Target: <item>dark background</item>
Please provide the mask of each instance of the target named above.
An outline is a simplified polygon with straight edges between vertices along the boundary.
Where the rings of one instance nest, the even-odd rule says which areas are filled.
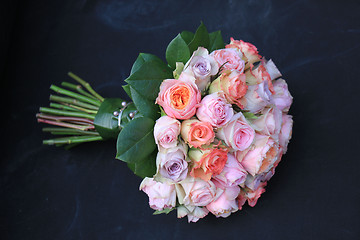
[[[176,1],[62,0],[6,1],[1,3],[1,80],[2,120],[1,137],[3,141],[0,171],[0,239],[360,239],[359,133],[359,106],[360,1],[250,1]],[[141,179],[132,174],[125,164],[115,159],[115,142],[88,143],[70,150],[42,145],[42,140],[50,136],[41,132],[42,125],[36,122],[35,115],[40,106],[48,106],[49,87],[51,83],[59,85],[64,80],[68,81],[67,72],[72,71],[88,81],[102,95],[108,97],[126,97],[121,87],[139,52],[151,53],[163,58],[167,44],[182,30],[195,31],[202,19],[209,31],[222,30],[224,40],[228,43],[230,36],[256,44],[262,56],[273,59],[283,74],[295,99],[290,112],[294,117],[293,139],[266,191],[253,209],[249,206],[225,219],[208,216],[195,224],[188,224],[186,219],[177,219],[175,211],[167,215],[153,216],[146,195],[138,190]]]

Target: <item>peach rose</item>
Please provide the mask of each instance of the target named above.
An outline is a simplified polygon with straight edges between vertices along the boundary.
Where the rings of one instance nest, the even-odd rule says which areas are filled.
[[[206,181],[210,180],[212,176],[215,176],[221,173],[226,163],[227,159],[227,154],[228,150],[220,148],[208,148],[204,149],[190,149],[188,154],[193,163],[192,169],[190,173],[191,177],[200,178]]]
[[[158,152],[156,160],[157,172],[154,178],[158,181],[164,182],[168,181],[176,183],[181,181],[186,178],[188,172],[187,153],[187,145],[181,142],[179,145],[173,148],[167,149],[167,151],[162,152]]]
[[[293,123],[292,116],[290,115],[283,114],[282,117],[282,124],[279,136],[279,143],[283,150],[284,155],[285,154],[287,150],[287,146],[292,136],[292,131]]]
[[[176,195],[175,186],[172,184],[163,183],[154,181],[153,178],[146,178],[148,177],[144,178],[140,185],[140,190],[144,191],[147,194],[149,198],[149,204],[152,209],[160,211],[166,208],[174,208],[176,205]]]
[[[221,66],[225,71],[226,69],[231,70],[235,70],[241,73],[243,72],[245,67],[245,63],[242,59],[242,54],[239,50],[232,48],[227,48],[229,49],[224,49],[216,50],[211,53],[211,57],[212,55],[220,68]]]
[[[229,153],[227,155],[227,161],[221,173],[213,177],[213,181],[218,183],[225,188],[227,187],[231,187],[243,184],[246,180],[247,172],[244,168],[237,160],[234,156],[233,154]]]
[[[210,82],[210,80],[211,76],[216,75],[219,70],[219,69],[218,65],[213,56],[209,55],[207,48],[199,47],[193,54],[192,56],[185,65],[183,70],[185,73],[189,73],[193,75],[194,76],[196,80],[195,82],[198,87],[199,90],[202,91],[207,87]]]
[[[251,175],[260,174],[269,171],[273,166],[277,160],[279,150],[279,146],[277,142],[276,142],[269,136],[258,134],[256,134],[253,146],[245,152],[236,152],[235,155],[238,160],[242,165]]]
[[[196,113],[197,118],[204,122],[209,122],[212,126],[217,128],[226,125],[232,117],[234,113],[232,106],[226,100],[223,92],[216,92],[205,96],[200,103],[200,105]]]
[[[156,144],[157,144],[160,151],[164,149],[172,148],[176,146],[178,143],[178,137],[180,134],[181,123],[177,120],[173,118],[166,116],[161,116],[156,122],[154,128],[154,137]]]
[[[190,147],[193,147],[198,148],[203,145],[209,145],[214,140],[215,134],[212,127],[210,123],[206,122],[203,122],[196,119],[191,119],[187,120],[184,120],[181,125],[181,135],[184,141],[189,144]]]
[[[217,131],[216,135],[219,139],[224,140],[226,144],[234,150],[244,151],[245,149],[249,148],[252,143],[254,139],[255,133],[254,129],[250,126],[248,122],[241,112],[235,114],[228,124],[222,128]]]
[[[248,70],[245,73],[246,79],[246,83],[251,86],[252,85],[256,85],[266,81],[267,85],[267,86],[271,94],[274,94],[275,92],[272,84],[272,80],[270,75],[269,74],[266,70],[266,68],[262,65],[258,65],[254,70],[253,66]]]
[[[213,201],[205,207],[213,214],[217,217],[221,217],[225,218],[229,216],[232,213],[237,211],[238,209],[238,205],[236,199],[238,196],[240,192],[240,187],[238,186],[234,186],[232,187],[228,187],[224,189],[224,191],[217,200]]]
[[[234,40],[234,38],[229,38],[231,39],[230,44],[229,44],[224,47],[229,48],[234,48],[238,49],[242,52],[243,56],[243,60],[247,63],[247,67],[251,64],[256,63],[254,62],[260,61],[261,57],[258,53],[258,51],[256,47],[252,44],[248,42],[245,42],[241,40]]]
[[[208,205],[211,202],[217,199],[221,195],[223,191],[221,188],[217,188],[212,181],[205,181],[199,178],[194,178],[189,176],[180,183],[176,185],[176,191],[178,198],[179,203],[188,207],[193,206],[197,206],[199,207]]]
[[[241,108],[242,109],[244,108],[246,104],[246,100],[244,97],[247,91],[248,87],[246,84],[246,78],[244,74],[240,74],[239,72],[235,71],[223,71],[223,73],[215,80],[211,83],[209,90],[209,94],[211,94],[215,92],[223,91],[225,96],[225,97],[230,104],[235,104]]]
[[[195,83],[195,79],[192,77],[183,73],[182,73],[178,80],[174,79],[167,79],[163,81],[160,87],[160,91],[158,96],[156,100],[156,103],[163,107],[166,114],[170,117],[181,119],[188,119],[194,115],[195,115],[197,107],[201,100],[201,95]]]
[[[275,105],[282,111],[284,112],[288,112],[293,100],[293,98],[290,93],[288,89],[288,86],[285,80],[281,79],[279,79],[273,82],[275,83],[273,84],[275,93],[272,97],[272,100]]]

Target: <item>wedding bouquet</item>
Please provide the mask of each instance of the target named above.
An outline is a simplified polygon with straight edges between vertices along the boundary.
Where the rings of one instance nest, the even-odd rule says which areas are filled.
[[[230,43],[225,45],[220,31],[209,33],[202,23],[195,33],[184,31],[177,35],[168,45],[166,51],[166,63],[155,55],[141,53],[136,60],[123,88],[133,101],[129,103],[121,99],[105,99],[93,90],[88,83],[71,73],[69,74],[81,85],[76,85],[66,82],[61,85],[70,89],[70,91],[53,85],[51,89],[66,96],[51,96],[52,103],[49,108],[39,108],[38,121],[59,126],[43,129],[54,134],[72,135],[43,141],[47,144],[63,145],[117,138],[117,150],[116,159],[124,161],[133,172],[143,178],[139,188],[148,195],[150,207],[155,210],[154,214],[167,213],[176,209],[178,218],[187,217],[189,222],[195,222],[211,213],[218,217],[228,217],[231,213],[241,210],[246,201],[253,207],[261,195],[287,148],[291,136],[293,120],[288,112],[293,100],[286,82],[272,60],[267,60],[259,54],[257,48],[250,43],[231,38]]]

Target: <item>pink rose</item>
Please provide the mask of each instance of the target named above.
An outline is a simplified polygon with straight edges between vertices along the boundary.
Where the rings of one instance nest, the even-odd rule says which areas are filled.
[[[246,187],[253,191],[255,191],[261,185],[265,182],[269,181],[274,174],[275,172],[275,167],[273,167],[270,171],[257,175],[253,176],[249,174],[246,179],[245,184]]]
[[[254,129],[250,126],[245,118],[241,112],[238,112],[240,113],[235,114],[228,124],[222,128],[217,131],[216,136],[220,139],[224,140],[226,144],[235,150],[243,151],[248,148],[249,148],[252,143],[254,139],[255,133]]]
[[[164,209],[165,208],[174,208],[176,205],[176,193],[174,185],[165,183],[157,182],[152,179],[154,178],[146,178],[148,177],[144,178],[140,185],[140,190],[144,191],[148,196],[149,198],[149,204],[152,209],[160,211]]]
[[[273,102],[281,111],[288,112],[293,100],[293,98],[290,93],[288,89],[288,86],[285,80],[281,79],[279,79],[273,82],[275,83],[273,84],[275,93],[272,97],[272,100]]]
[[[193,164],[190,174],[191,176],[196,178],[200,178],[206,181],[210,180],[212,176],[215,176],[221,173],[227,161],[227,154],[228,150],[220,148],[213,148],[209,147],[204,149],[190,149],[188,154],[190,159],[192,160]]]
[[[212,202],[206,206],[207,209],[217,217],[224,217],[224,218],[228,217],[231,213],[236,212],[238,209],[238,205],[236,199],[238,196],[240,192],[240,187],[238,186],[235,186],[231,187],[225,188],[224,192],[222,193],[218,199]]]
[[[195,78],[196,80],[195,82],[198,87],[200,91],[206,90],[205,89],[210,82],[210,80],[211,76],[216,75],[219,69],[218,65],[214,58],[210,55],[209,54],[207,49],[202,47],[199,47],[193,54],[191,58],[189,59],[184,68],[184,72],[192,74]]]
[[[226,100],[223,92],[216,92],[205,96],[200,103],[200,105],[197,110],[196,115],[198,119],[204,122],[209,122],[212,126],[217,128],[226,125],[231,118],[234,114],[232,106]]]
[[[219,197],[223,191],[220,187],[218,189],[212,181],[205,181],[199,178],[195,178],[188,176],[185,180],[180,183],[176,185],[176,190],[178,198],[179,203],[188,206],[205,206]]]
[[[182,205],[177,208],[177,216],[178,218],[182,218],[186,216],[188,217],[188,222],[196,222],[201,218],[205,217],[209,212],[206,207],[203,207],[189,206]]]
[[[279,145],[269,136],[258,134],[256,134],[253,147],[246,152],[236,152],[235,155],[238,160],[242,165],[251,175],[260,174],[269,171],[273,166],[277,159],[279,150]]]
[[[282,124],[279,136],[279,143],[280,145],[283,149],[283,153],[285,154],[287,150],[287,146],[292,136],[292,131],[293,123],[292,116],[290,115],[283,114],[282,117]]]
[[[194,115],[195,115],[197,107],[201,100],[201,96],[200,92],[195,84],[195,79],[188,75],[182,73],[179,78],[179,80],[173,79],[167,79],[163,81],[160,87],[160,91],[158,96],[156,100],[156,103],[162,106],[166,114],[171,117],[179,119],[188,119]]]
[[[261,113],[262,115],[258,118],[252,121],[252,123],[256,131],[262,134],[271,136],[276,140],[278,139],[278,135],[279,135],[282,123],[282,113],[278,108],[274,107],[275,108],[267,108],[263,109]]]
[[[204,122],[194,119],[190,119],[182,122],[181,127],[181,135],[184,141],[189,144],[190,147],[193,147],[198,148],[203,145],[208,145],[214,140],[215,134],[212,127],[210,123],[206,122]]]
[[[254,62],[260,61],[261,57],[258,53],[258,51],[256,47],[252,44],[248,42],[245,42],[241,40],[234,40],[232,37],[231,40],[230,44],[229,44],[224,47],[229,48],[234,48],[238,49],[242,52],[243,56],[243,58],[247,64],[247,68],[250,64],[256,63]]]
[[[226,49],[224,49],[216,50],[211,53],[211,56],[213,56],[219,67],[222,67],[222,69],[235,70],[241,73],[243,72],[245,67],[245,63],[242,59],[242,53],[236,49],[230,48]]]
[[[166,116],[161,116],[156,122],[154,128],[154,137],[155,141],[159,148],[159,150],[162,149],[172,148],[176,146],[178,142],[178,137],[180,134],[180,129],[181,125],[179,121],[173,118]]]
[[[175,182],[179,182],[186,178],[188,170],[188,164],[186,160],[187,156],[187,146],[181,142],[177,147],[171,148],[164,152],[158,152],[156,160],[157,170],[157,174],[155,175],[155,179],[162,182],[166,181]]]
[[[272,94],[269,89],[266,81],[259,84],[250,86],[249,85],[248,90],[245,96],[246,102],[246,106],[242,109],[245,110],[249,111],[252,113],[257,113],[259,112],[267,106],[270,106],[272,102]]]
[[[209,90],[209,94],[211,94],[215,92],[223,91],[225,97],[230,104],[235,104],[241,108],[242,109],[244,108],[246,104],[246,100],[244,97],[247,91],[248,87],[246,84],[246,79],[245,74],[240,74],[239,72],[235,71],[223,71],[221,75],[215,80],[214,80],[210,86]]]
[[[227,187],[231,187],[243,184],[245,182],[247,174],[246,170],[244,168],[231,153],[227,153],[227,161],[224,167],[222,172],[220,174],[213,177],[213,180],[217,182],[225,188]]]
[[[273,80],[282,76],[282,75],[274,63],[271,59],[268,61],[267,62],[264,58],[262,61],[262,64],[265,68],[269,75],[271,79],[272,80]]]

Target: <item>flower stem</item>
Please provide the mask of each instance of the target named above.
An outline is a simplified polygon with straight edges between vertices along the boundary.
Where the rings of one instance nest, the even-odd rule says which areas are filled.
[[[66,144],[81,143],[95,141],[101,141],[104,139],[100,136],[74,136],[72,137],[58,138],[46,140],[43,141],[43,144],[51,145],[60,144]]]
[[[86,131],[82,130],[65,128],[61,127],[48,127],[46,128],[42,128],[43,132],[49,132],[54,135],[90,135],[99,136],[99,133],[94,131]]]
[[[92,125],[79,125],[68,123],[63,122],[55,121],[39,118],[38,117],[38,122],[40,122],[52,125],[59,126],[67,128],[71,128],[75,129],[84,130],[94,129],[96,128]]]
[[[89,83],[88,83],[76,75],[71,72],[69,72],[68,75],[75,80],[85,87],[85,89],[86,89],[94,96],[102,102],[104,101],[104,98],[102,97],[97,93],[93,90]]]
[[[66,82],[62,82],[61,85],[70,89],[75,90],[79,93],[84,95],[90,98],[97,100],[97,98],[92,95],[84,90],[83,89],[81,85],[77,85],[70,83]]]
[[[49,115],[43,114],[41,113],[36,115],[37,118],[47,119],[56,121],[60,121],[75,122],[79,123],[84,125],[84,123],[87,124],[93,124],[94,122],[95,121],[86,118],[76,117],[59,116]]]
[[[49,113],[51,114],[64,116],[75,117],[86,118],[94,120],[95,119],[95,115],[91,115],[86,113],[76,112],[67,111],[55,109],[44,107],[40,107],[40,112],[45,113]]]
[[[87,109],[96,110],[96,112],[99,108],[99,107],[89,104],[81,102],[77,100],[72,98],[62,97],[54,95],[50,95],[50,100],[53,101],[61,103],[66,103],[71,104],[82,107]]]
[[[58,93],[69,96],[70,97],[77,99],[81,101],[86,102],[99,107],[101,104],[102,103],[98,100],[93,99],[73,92],[56,86],[51,84],[50,89]]]

